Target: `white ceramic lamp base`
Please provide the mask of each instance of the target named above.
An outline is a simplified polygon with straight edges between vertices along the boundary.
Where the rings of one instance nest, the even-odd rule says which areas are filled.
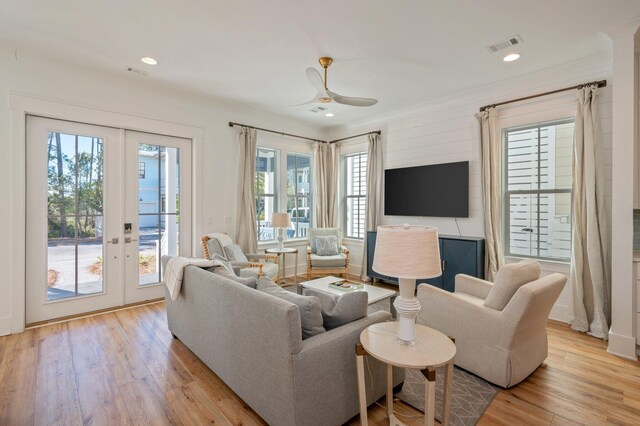
[[[412,345],[415,341],[415,326],[417,317],[421,308],[421,305],[415,296],[416,280],[399,278],[400,296],[395,300],[394,305],[397,312],[398,322],[397,340],[399,344],[408,345]]]
[[[278,228],[278,238],[277,236],[278,244],[278,248],[279,250],[283,250],[284,248],[284,243],[283,245],[284,239],[284,228],[280,228],[282,227]]]

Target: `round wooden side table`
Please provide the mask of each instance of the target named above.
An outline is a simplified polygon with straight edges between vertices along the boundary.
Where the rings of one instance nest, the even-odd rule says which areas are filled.
[[[286,254],[295,254],[294,281],[297,285],[297,276],[298,254],[298,249],[294,248],[286,247],[282,249],[276,248],[270,248],[265,250],[266,253],[274,254],[278,254],[278,261],[282,254],[282,272],[280,276],[279,282],[280,286],[286,283],[285,276],[285,272],[286,260],[285,258]]]
[[[356,344],[356,356],[361,425],[368,425],[364,363],[364,356],[371,356],[387,364],[387,392],[386,397],[388,414],[391,425],[403,425],[393,413],[393,367],[420,369],[426,379],[425,390],[425,425],[434,425],[435,405],[435,387],[436,373],[435,368],[445,365],[442,425],[448,425],[450,420],[451,404],[451,384],[453,377],[453,368],[456,349],[454,342],[449,337],[438,331],[422,325],[416,325],[416,334],[415,343],[411,345],[403,345],[397,342],[397,322],[387,322],[370,325],[360,335],[360,344]]]

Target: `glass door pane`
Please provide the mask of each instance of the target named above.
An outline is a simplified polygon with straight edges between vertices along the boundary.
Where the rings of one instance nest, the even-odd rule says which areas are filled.
[[[155,284],[161,282],[162,272],[161,257],[164,255],[175,256],[179,255],[180,223],[180,148],[138,143],[138,230],[139,234],[138,255],[138,285]]]
[[[48,202],[47,300],[55,300],[104,292],[102,265],[104,254],[102,234],[103,194],[103,139],[58,132],[48,132],[47,139],[48,165],[47,169],[48,193]]]

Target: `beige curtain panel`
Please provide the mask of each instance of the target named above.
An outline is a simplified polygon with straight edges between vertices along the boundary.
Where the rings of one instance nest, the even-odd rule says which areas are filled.
[[[315,176],[313,184],[314,186],[314,219],[315,227],[339,227],[338,194],[339,147],[335,144],[316,142],[313,147],[313,156]]]
[[[480,127],[481,169],[481,179],[484,219],[485,252],[485,276],[488,281],[492,281],[496,278],[497,272],[504,262],[502,244],[500,236],[501,222],[502,165],[501,158],[501,138],[497,123],[497,112],[494,106],[476,114]]]
[[[382,216],[381,208],[382,204],[383,161],[382,158],[382,145],[379,134],[368,134],[368,141],[367,164],[366,187],[366,200],[365,231],[363,249],[363,255],[361,271],[361,279],[367,280],[367,238],[366,231],[375,231]]]
[[[569,282],[571,293],[571,310],[570,323],[573,329],[584,332],[603,339],[607,339],[610,310],[609,263],[607,249],[607,232],[604,190],[604,168],[602,164],[603,154],[598,106],[598,88],[593,86],[580,89],[577,96],[573,166],[572,244],[571,267]]]
[[[257,253],[258,249],[257,238],[257,225],[255,191],[256,165],[257,145],[257,130],[245,127],[241,127],[238,136],[238,140],[240,151],[238,173],[237,199],[236,220],[236,242],[241,246],[245,253]]]

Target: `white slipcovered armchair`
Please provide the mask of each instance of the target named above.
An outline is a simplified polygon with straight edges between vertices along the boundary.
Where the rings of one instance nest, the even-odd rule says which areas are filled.
[[[457,349],[455,364],[497,385],[507,388],[515,385],[529,376],[548,356],[548,346],[546,325],[548,316],[566,282],[566,276],[558,273],[539,278],[540,268],[536,261],[523,261],[503,266],[499,271],[494,284],[477,278],[461,274],[456,277],[454,294],[426,284],[419,285],[417,296],[422,306],[417,322],[440,331],[455,339]]]
[[[201,242],[203,249],[204,257],[208,259],[213,259],[214,255],[218,255],[230,261],[235,273],[240,277],[249,278],[258,278],[265,276],[276,282],[279,271],[278,262],[278,256],[274,254],[260,254],[256,253],[248,254],[244,254],[240,248],[234,244],[232,239],[227,234],[219,233],[211,233],[201,237]]]

